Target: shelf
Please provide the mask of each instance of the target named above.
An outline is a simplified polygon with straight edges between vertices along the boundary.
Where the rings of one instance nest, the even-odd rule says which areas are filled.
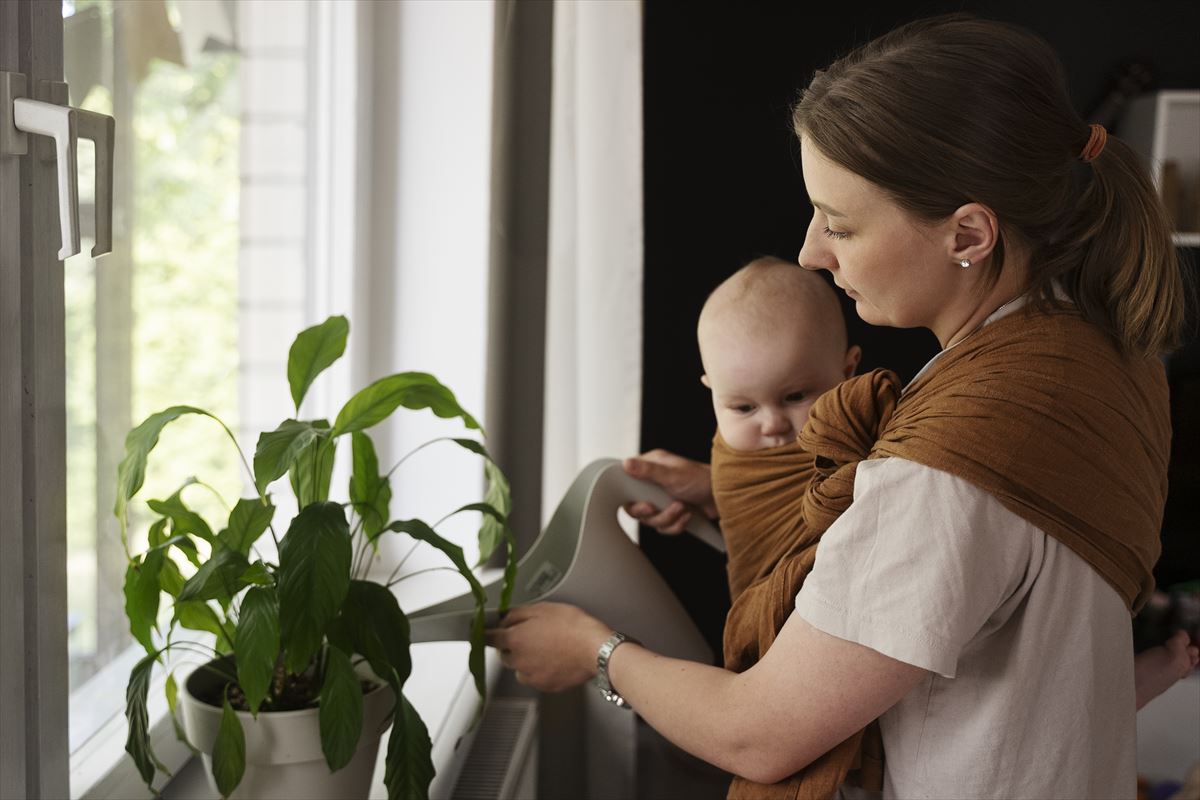
[[[1133,99],[1118,128],[1118,133],[1143,159],[1176,227],[1193,230],[1200,225],[1200,90],[1176,90],[1146,94]],[[1177,246],[1200,247],[1200,232],[1176,233],[1174,240]]]

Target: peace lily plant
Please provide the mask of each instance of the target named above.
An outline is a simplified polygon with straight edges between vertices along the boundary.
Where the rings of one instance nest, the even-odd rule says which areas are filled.
[[[420,519],[390,520],[391,470],[381,475],[369,430],[401,407],[461,420],[467,429],[482,432],[478,423],[432,375],[408,371],[379,379],[349,399],[334,421],[289,419],[259,437],[251,466],[241,454],[257,494],[237,501],[218,530],[184,503],[183,490],[198,481],[190,479],[170,497],[146,502],[154,516],[147,533],[148,550],[136,555],[129,554],[128,510],[144,481],[148,458],[165,426],[186,414],[210,417],[237,448],[232,431],[212,413],[190,406],[174,406],[152,415],[130,432],[118,474],[116,514],[129,560],[124,585],[125,607],[132,634],[148,653],[132,668],[127,690],[128,752],[150,789],[158,768],[166,771],[150,749],[147,700],[152,671],[169,651],[203,652],[211,660],[196,671],[207,671],[218,693],[206,701],[220,709],[219,728],[211,748],[212,781],[225,798],[239,786],[246,768],[246,739],[238,710],[259,717],[275,711],[317,707],[321,751],[331,773],[343,768],[354,755],[364,728],[364,694],[373,688],[360,674],[364,666],[391,691],[390,708],[376,734],[392,724],[386,755],[385,781],[389,798],[425,798],[434,773],[429,733],[402,690],[411,670],[409,623],[390,588],[398,578],[381,583],[366,578],[381,537],[399,534],[440,549],[468,582],[476,604],[470,633],[469,667],[482,700],[484,696],[484,591],[461,550]],[[434,439],[480,455],[486,480],[485,498],[451,513],[481,513],[480,564],[503,542],[508,550],[501,610],[508,606],[516,566],[513,539],[506,522],[510,504],[508,483],[482,443],[472,438]],[[346,317],[336,316],[300,333],[290,348],[287,375],[297,414],[311,382],[343,354],[350,327]],[[329,500],[335,449],[349,437],[353,465],[346,502]],[[300,510],[285,526],[276,521],[270,489],[286,474]],[[179,689],[173,671],[167,676],[165,693],[178,737],[187,740],[178,716]],[[198,644],[196,635],[180,635],[181,628],[212,634],[212,646]],[[185,579],[179,560],[190,562],[195,572]],[[268,535],[274,546],[258,545]]]

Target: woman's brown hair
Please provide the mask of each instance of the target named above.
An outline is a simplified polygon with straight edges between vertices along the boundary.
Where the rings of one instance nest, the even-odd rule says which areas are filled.
[[[991,263],[993,281],[1003,264],[1005,239],[1029,249],[1031,287],[1045,303],[1052,303],[1056,281],[1088,320],[1108,330],[1125,352],[1152,356],[1178,346],[1184,322],[1185,294],[1178,258],[1164,208],[1137,154],[1111,134],[1102,152],[1088,164],[1079,159],[1092,131],[1069,102],[1063,67],[1049,44],[1031,32],[1013,25],[956,14],[911,22],[859,48],[816,73],[793,112],[794,129],[834,162],[879,186],[901,206],[925,221],[942,220],[964,203],[977,202],[991,208],[1001,222],[1001,234]]]

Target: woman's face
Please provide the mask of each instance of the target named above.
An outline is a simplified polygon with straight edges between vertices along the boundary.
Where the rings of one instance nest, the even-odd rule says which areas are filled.
[[[953,272],[960,267],[951,259],[957,247],[953,225],[923,223],[901,208],[873,184],[829,160],[804,137],[801,146],[804,179],[814,211],[798,261],[804,268],[830,270],[836,284],[855,301],[858,315],[869,324],[899,327],[928,327],[939,333],[939,322],[958,295],[964,283]]]

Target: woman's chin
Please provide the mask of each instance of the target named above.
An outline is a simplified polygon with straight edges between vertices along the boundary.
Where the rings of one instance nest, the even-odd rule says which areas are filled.
[[[887,326],[890,324],[886,317],[876,307],[865,300],[858,294],[851,296],[855,303],[855,309],[858,316],[865,322],[872,325],[881,326]]]

